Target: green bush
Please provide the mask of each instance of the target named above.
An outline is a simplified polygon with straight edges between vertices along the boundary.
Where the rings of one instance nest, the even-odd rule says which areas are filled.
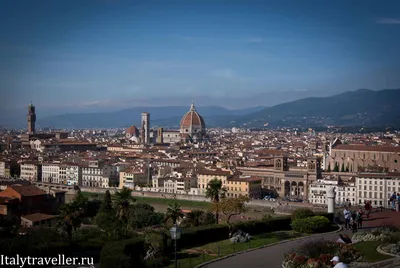
[[[262,233],[278,231],[291,230],[291,224],[290,226],[291,221],[290,217],[276,217],[278,218],[274,218],[265,220],[256,220],[239,222],[234,224],[234,227],[242,231],[251,234],[249,235],[254,235]]]
[[[229,234],[229,229],[227,225],[211,225],[209,226],[203,226],[192,228],[183,229],[181,237],[178,242],[178,247],[183,248],[188,248],[205,244],[222,240],[228,238]],[[169,229],[168,231],[168,235],[170,238]]]
[[[294,210],[291,216],[291,218],[292,222],[298,219],[302,219],[310,217],[315,216],[315,214],[311,209],[305,208],[302,208]]]
[[[144,249],[144,240],[140,237],[138,238],[118,241],[108,244],[101,249],[100,260],[100,268],[113,268],[115,267],[120,268],[125,268],[134,267],[145,267],[142,260],[143,260],[145,254]]]
[[[315,213],[315,216],[321,216],[325,217],[331,222],[335,221],[334,220],[334,213],[322,212],[319,212]]]
[[[326,217],[322,216],[312,216],[314,217],[310,217],[301,219],[297,219],[293,221],[291,225],[293,229],[294,230],[301,233],[317,233],[324,232],[329,230],[331,226],[329,221]]]

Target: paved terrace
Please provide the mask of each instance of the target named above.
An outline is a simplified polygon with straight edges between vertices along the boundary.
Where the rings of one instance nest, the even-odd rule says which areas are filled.
[[[335,233],[331,234],[321,234],[297,240],[279,244],[274,246],[264,248],[244,253],[209,264],[203,267],[212,268],[223,268],[230,267],[228,268],[257,267],[281,268],[285,253],[289,252],[294,248],[298,247],[303,244],[311,241],[322,240],[337,240],[339,233]],[[370,215],[370,219],[364,221],[364,227],[368,228],[372,228],[384,225],[395,225],[400,226],[400,212],[388,211],[383,212],[373,211]],[[351,234],[351,231],[343,231],[340,233]]]

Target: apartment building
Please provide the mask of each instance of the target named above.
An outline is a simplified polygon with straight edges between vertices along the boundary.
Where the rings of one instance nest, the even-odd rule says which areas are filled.
[[[354,176],[350,181],[346,182],[346,184],[340,184],[336,187],[335,192],[336,190],[336,204],[343,205],[347,204],[348,202],[353,205],[357,204],[356,199],[357,201],[357,189],[355,181],[355,180]]]
[[[148,183],[148,176],[146,176],[146,171],[145,173],[143,169],[139,169],[134,167],[130,167],[119,173],[119,188],[121,188],[125,187],[131,189],[135,189],[136,186],[143,185],[147,185]]]
[[[43,163],[42,166],[42,181],[45,182],[59,184],[60,182],[60,164],[58,163]]]
[[[60,179],[62,178],[66,185],[75,185],[82,186],[82,168],[80,165],[73,163],[68,163],[61,166],[60,167]],[[64,177],[64,173],[65,171],[65,175]]]
[[[41,181],[42,179],[42,166],[36,162],[34,161],[27,161],[20,163],[20,168],[21,172],[20,177],[22,179],[33,181]]]
[[[108,164],[103,161],[99,160],[90,160],[88,164],[82,167],[82,185],[88,187],[93,187],[106,188],[110,187],[110,183],[118,181],[119,176],[117,166]]]
[[[252,199],[261,199],[262,183],[263,179],[258,177],[248,176],[245,177],[233,177],[228,179],[227,182],[226,187],[227,191],[226,195],[229,197],[237,197],[241,195],[244,196],[248,197]]]
[[[205,195],[208,183],[212,180],[215,179],[221,180],[222,184],[222,187],[227,187],[227,184],[228,178],[232,177],[232,173],[230,171],[220,170],[209,170],[205,169],[203,170],[199,170],[197,173],[197,187],[199,190],[199,194],[201,195]]]
[[[389,206],[388,201],[390,197],[393,192],[400,192],[400,173],[359,173],[356,178],[357,188],[358,193],[357,198],[357,204],[363,205],[367,201],[371,201],[372,206],[382,206],[386,207]]]
[[[195,182],[194,178],[188,177],[169,177],[163,179],[164,183],[164,192],[168,193],[183,194],[188,194],[195,183]]]
[[[6,170],[5,172],[6,166],[6,162],[4,161],[0,161],[0,177],[6,177]]]

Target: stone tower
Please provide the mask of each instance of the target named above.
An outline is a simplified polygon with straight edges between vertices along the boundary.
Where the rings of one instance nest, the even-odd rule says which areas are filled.
[[[35,105],[34,107],[32,103],[28,106],[28,113],[27,117],[28,125],[28,134],[34,134],[35,132],[35,126],[36,118],[35,109]]]
[[[150,144],[150,114],[146,112],[143,112],[141,115],[141,128],[142,134],[141,132],[142,143],[145,144]]]
[[[157,132],[157,143],[162,144],[163,142],[163,128],[159,128]]]

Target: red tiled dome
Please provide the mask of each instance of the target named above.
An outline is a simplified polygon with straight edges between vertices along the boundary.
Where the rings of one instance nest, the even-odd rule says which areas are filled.
[[[194,126],[198,127],[205,128],[205,123],[203,119],[198,113],[195,109],[194,104],[193,102],[190,109],[191,110],[185,114],[181,120],[180,125],[180,127],[181,129],[190,128]]]

